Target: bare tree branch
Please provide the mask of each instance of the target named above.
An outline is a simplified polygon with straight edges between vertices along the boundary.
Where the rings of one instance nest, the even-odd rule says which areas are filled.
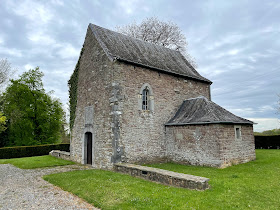
[[[11,68],[11,64],[9,63],[7,59],[0,59],[0,89],[2,89],[8,81],[12,75],[15,71],[15,70]]]
[[[180,51],[185,58],[191,63],[195,68],[197,65],[193,57],[187,53],[187,42],[185,37],[180,28],[175,23],[171,22],[164,22],[159,20],[155,17],[145,18],[140,24],[134,22],[128,25],[124,26],[116,26],[117,31],[123,34],[139,39],[152,43],[159,45],[175,50]]]

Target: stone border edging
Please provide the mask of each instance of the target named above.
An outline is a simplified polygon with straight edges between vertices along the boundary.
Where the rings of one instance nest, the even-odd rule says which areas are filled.
[[[54,157],[62,159],[71,161],[70,152],[63,151],[57,150],[51,150],[53,151],[49,152],[49,156],[50,155]]]
[[[131,175],[132,176],[143,178],[148,180],[153,181],[172,186],[185,188],[197,190],[205,190],[209,188],[209,184],[208,183],[209,179],[208,178],[191,175],[180,173],[175,172],[162,169],[155,168],[125,163],[117,163],[119,164],[114,164],[114,169],[115,171]]]

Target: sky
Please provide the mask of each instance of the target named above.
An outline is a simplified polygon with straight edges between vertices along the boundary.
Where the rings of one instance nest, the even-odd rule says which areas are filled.
[[[7,0],[0,0],[0,58],[6,58],[17,71],[14,75],[15,78],[25,71],[38,66],[44,73],[43,83],[47,91],[55,90],[53,95],[61,100],[65,107],[68,101],[68,91],[67,82],[75,67],[85,37],[88,24],[92,23],[113,30],[118,26],[123,26],[133,22],[139,23],[147,17],[157,17],[161,20],[174,22],[179,26],[186,37],[188,44],[188,51],[196,60],[198,73],[212,81],[211,90],[212,100],[216,103],[237,115],[254,121],[259,124],[253,126],[255,131],[261,131],[280,127],[279,119],[280,115],[277,111],[280,89],[280,1],[276,0],[236,0],[232,1],[218,0],[179,0],[175,1],[155,0],[146,1],[142,0],[102,0],[70,0],[66,1],[58,0],[41,1],[23,0],[19,1]]]

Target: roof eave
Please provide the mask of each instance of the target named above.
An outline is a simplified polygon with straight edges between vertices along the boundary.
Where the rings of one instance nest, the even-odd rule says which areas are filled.
[[[204,80],[204,79],[194,77],[187,75],[185,75],[173,72],[167,70],[154,67],[138,63],[134,61],[132,61],[118,57],[116,57],[116,60],[118,60],[122,62],[126,62],[127,63],[132,64],[143,67],[148,68],[161,72],[173,75],[174,76],[192,79],[193,80],[195,80],[206,83],[211,85],[212,83],[213,82],[207,79]]]
[[[176,126],[191,125],[198,125],[213,124],[245,124],[252,125],[256,123],[250,122],[231,122],[221,121],[217,121],[215,122],[198,122],[182,123],[166,123],[165,126]]]

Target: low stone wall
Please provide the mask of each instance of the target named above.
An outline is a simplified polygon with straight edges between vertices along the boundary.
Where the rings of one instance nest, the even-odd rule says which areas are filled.
[[[131,175],[132,176],[143,178],[152,181],[159,182],[163,184],[179,187],[198,190],[205,190],[209,188],[209,184],[208,183],[209,179],[207,178],[196,176],[186,174],[178,173],[161,169],[131,164],[123,163],[119,164],[114,164],[114,169],[115,171]]]
[[[58,158],[71,161],[70,152],[68,152],[57,150],[53,150],[48,154],[57,158]]]

